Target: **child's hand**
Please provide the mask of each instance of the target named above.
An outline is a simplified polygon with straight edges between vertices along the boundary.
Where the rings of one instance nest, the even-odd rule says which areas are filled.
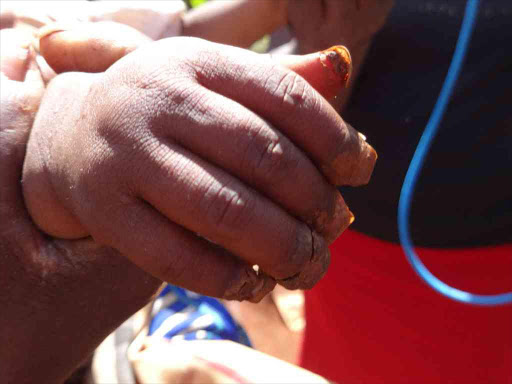
[[[257,300],[272,289],[275,279],[292,288],[310,288],[325,273],[329,260],[328,244],[350,223],[352,216],[333,184],[355,184],[368,181],[375,159],[375,153],[303,79],[265,57],[241,50],[194,39],[177,38],[148,44],[114,64],[105,74],[94,75],[73,73],[60,76],[53,81],[43,101],[30,141],[24,176],[24,192],[31,214],[40,227],[54,236],[73,238],[91,235],[98,242],[117,249],[140,267],[158,278],[213,296]],[[255,264],[266,273],[255,274],[250,267]]]

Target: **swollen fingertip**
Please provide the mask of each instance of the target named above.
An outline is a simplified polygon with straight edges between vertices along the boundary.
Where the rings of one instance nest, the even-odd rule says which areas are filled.
[[[335,46],[323,51],[305,55],[286,55],[282,57],[276,58],[281,64],[303,77],[312,87],[326,99],[330,100],[337,96],[343,88],[347,87],[352,70],[352,61],[348,49],[343,46]]]
[[[258,303],[268,294],[275,288],[276,282],[273,278],[267,275],[262,273],[260,275],[262,279],[262,283],[260,284],[251,292],[252,296],[247,300],[253,303]]]
[[[325,50],[320,52],[320,60],[323,66],[329,69],[331,76],[332,76],[340,81],[340,83],[343,87],[347,87],[351,76],[352,70],[352,60],[349,51],[346,47],[341,45],[337,45]]]
[[[312,254],[309,263],[305,266],[301,272],[289,278],[277,280],[277,283],[290,290],[301,289],[310,289],[326,274],[330,261],[330,252],[327,244],[324,238],[314,231],[311,232],[312,240]]]
[[[246,266],[240,270],[238,275],[234,278],[222,297],[229,300],[258,302],[275,287],[275,282],[272,278],[263,273],[258,273],[251,266]]]

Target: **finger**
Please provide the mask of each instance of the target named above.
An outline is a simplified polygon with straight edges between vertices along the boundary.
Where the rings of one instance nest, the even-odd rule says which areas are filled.
[[[141,158],[134,157],[134,164],[141,164],[133,171],[130,184],[140,196],[170,220],[207,239],[221,246],[251,265],[259,265],[262,270],[276,279],[286,279],[297,275],[303,271],[304,279],[298,283],[301,288],[310,288],[324,275],[330,256],[324,239],[317,235],[305,224],[292,217],[281,208],[227,173],[177,145],[161,142],[144,147]],[[147,158],[154,159],[149,162],[142,160]]]
[[[226,251],[171,222],[146,203],[138,200],[134,200],[108,212],[108,217],[101,217],[102,213],[98,214],[99,234],[92,234],[96,241],[108,244],[116,249],[145,271],[160,279],[205,295],[235,300],[244,300],[259,301],[275,287],[275,281],[264,274],[257,274],[250,265],[234,257]]]
[[[222,51],[228,59],[229,66],[215,66],[214,70],[207,74],[198,73],[207,87],[239,102],[265,117],[308,154],[333,184],[357,186],[368,182],[374,167],[377,155],[371,146],[366,143],[365,138],[342,120],[339,116],[301,77],[292,76],[290,72],[275,65],[273,73],[268,73],[269,63],[268,58],[256,55],[252,56],[230,47],[222,46]],[[72,30],[58,32],[58,28],[49,34],[43,31],[41,35],[40,45],[41,53],[56,71],[74,70],[87,71],[97,71],[104,70],[119,58],[135,49],[142,44],[140,40],[135,39],[127,41],[114,34],[107,38],[95,28],[95,24],[84,23],[81,30],[76,32]],[[321,53],[304,56],[302,63],[299,57],[279,59],[295,69],[329,98],[338,91],[333,91],[346,84],[351,71],[350,58],[346,49],[338,47]],[[315,125],[311,123],[311,110],[316,110]],[[248,87],[238,83],[240,77],[248,80]],[[261,83],[262,70],[268,81]],[[80,57],[90,57],[89,62],[79,60]],[[91,35],[95,36],[92,45],[88,42]],[[317,126],[322,127],[322,134],[318,135]],[[60,60],[57,52],[65,52]],[[240,59],[250,57],[251,63]],[[117,29],[119,25],[107,27]],[[96,54],[91,54],[94,46]],[[212,57],[219,52],[212,52]]]
[[[103,72],[119,59],[141,46],[152,41],[150,38],[135,29],[125,25],[113,22],[99,22],[95,23],[76,23],[72,25],[54,24],[43,27],[39,33],[39,45],[38,49],[49,65],[58,73],[71,71],[92,72]]]
[[[70,27],[57,24],[53,24],[42,28],[39,33],[39,49],[41,53],[57,72],[75,71],[92,72],[99,72],[104,71],[122,57],[148,42],[147,38],[139,36],[137,30],[131,30],[129,34],[136,38],[126,38],[126,32],[132,28],[116,23],[103,23],[83,23]],[[351,56],[344,46],[337,46],[321,52],[303,56],[291,55],[274,56],[273,59],[302,76],[321,94],[327,99],[330,99],[338,94],[342,88],[346,87],[352,70]]]
[[[187,83],[182,86],[175,84],[174,93],[167,98],[168,107],[160,111],[160,120],[152,129],[158,136],[167,137],[212,163],[227,171],[283,207],[292,215],[301,219],[326,239],[328,243],[333,241],[352,223],[353,217],[337,189],[328,183],[307,156],[292,143],[289,139],[258,116],[237,103],[200,86]],[[150,104],[158,102],[149,101]]]
[[[290,69],[305,79],[318,92],[325,98],[329,100],[337,96],[342,90],[348,86],[349,81],[352,71],[352,62],[350,54],[347,48],[343,46],[335,46],[323,51],[305,55],[290,55],[272,56],[273,60]]]
[[[333,184],[357,186],[368,182],[376,160],[376,153],[372,147],[366,143],[365,138],[343,121],[333,108],[301,77],[293,72],[279,65],[270,66],[268,57],[243,53],[237,48],[224,46],[214,51],[209,47],[204,50],[210,50],[205,60],[214,61],[216,65],[197,65],[196,72],[198,81],[204,86],[242,104],[270,122],[310,156],[316,165]]]

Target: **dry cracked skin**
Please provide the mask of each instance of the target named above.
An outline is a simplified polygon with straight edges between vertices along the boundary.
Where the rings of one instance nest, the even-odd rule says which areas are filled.
[[[326,274],[330,261],[330,252],[327,243],[317,234],[313,231],[311,231],[312,254],[309,263],[296,275],[276,281],[284,287],[291,290],[298,289],[310,289]]]
[[[224,298],[230,300],[242,301],[247,300],[256,303],[260,301],[275,288],[276,282],[273,278],[260,271],[255,271],[251,266],[247,266],[247,268],[243,269],[239,275],[225,293]]]

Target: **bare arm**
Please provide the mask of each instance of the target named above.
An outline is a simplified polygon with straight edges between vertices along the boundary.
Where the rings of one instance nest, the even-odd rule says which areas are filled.
[[[286,12],[288,0],[215,0],[207,3],[198,8],[191,10],[183,16],[183,35],[203,38],[212,41],[246,48],[266,34],[270,33],[281,26],[286,25],[287,19]]]

